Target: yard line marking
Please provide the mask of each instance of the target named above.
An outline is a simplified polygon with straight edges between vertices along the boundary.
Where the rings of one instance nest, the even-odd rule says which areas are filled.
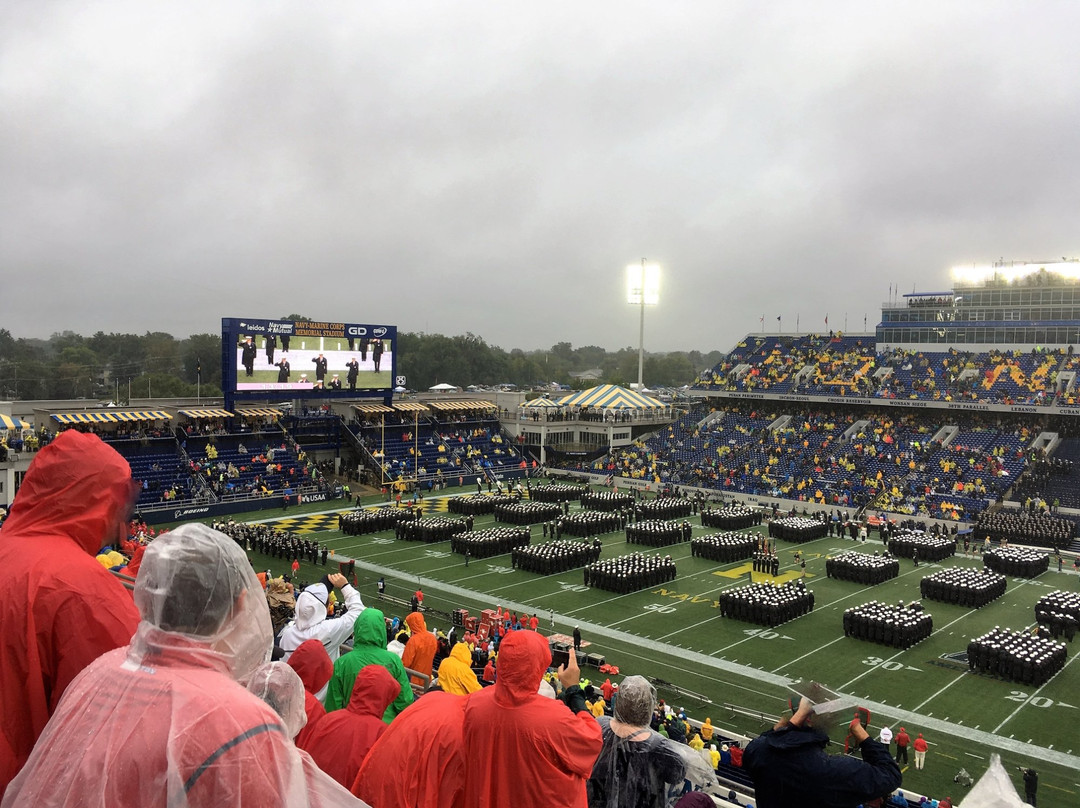
[[[832,645],[845,639],[846,639],[846,636],[841,636],[832,641],[809,652],[795,659],[790,660],[772,671],[773,673],[777,673],[781,670]]]
[[[1073,655],[1063,667],[1061,671],[1041,686],[1024,701],[1019,704],[1016,709],[997,726],[992,732],[995,734],[1006,724],[1025,706],[1038,696],[1041,691],[1074,662],[1077,656]]]
[[[914,708],[916,712],[920,710],[930,702],[954,684],[959,681],[967,675],[970,671],[964,671],[950,682],[928,698],[923,702]]]
[[[841,691],[846,689],[864,676],[875,670],[877,666],[873,666],[843,685],[837,689]],[[932,637],[940,633],[952,625],[967,617],[971,616],[972,612],[968,612],[960,616],[936,631],[929,635]],[[885,661],[892,661],[910,649],[903,649]]]

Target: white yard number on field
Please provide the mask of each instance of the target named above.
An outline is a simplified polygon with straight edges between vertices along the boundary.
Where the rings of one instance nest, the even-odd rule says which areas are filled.
[[[663,604],[652,603],[644,606],[644,610],[656,612],[656,613],[667,614],[674,613],[677,608]]]
[[[907,669],[918,671],[919,669],[908,666],[896,661],[887,661],[881,658],[875,657],[868,657],[863,660],[863,664],[866,665],[879,668],[886,671],[897,671]]]
[[[1024,691],[1010,691],[1010,695],[1003,697],[1007,700],[1018,702],[1025,702],[1033,706],[1041,708],[1047,708],[1055,705],[1055,701],[1049,698],[1037,696],[1029,698],[1029,694]],[[1073,705],[1057,702],[1058,706],[1075,708],[1075,705]]]

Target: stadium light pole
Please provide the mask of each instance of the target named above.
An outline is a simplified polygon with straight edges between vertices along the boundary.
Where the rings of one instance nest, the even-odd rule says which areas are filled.
[[[639,347],[638,378],[638,391],[644,389],[643,380],[644,334],[645,306],[658,304],[659,298],[659,285],[660,267],[655,264],[647,264],[646,259],[642,257],[640,265],[629,265],[626,270],[627,284],[627,303],[640,306]]]

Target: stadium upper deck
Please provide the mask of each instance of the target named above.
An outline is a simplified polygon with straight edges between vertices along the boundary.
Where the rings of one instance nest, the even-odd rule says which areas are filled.
[[[981,280],[973,280],[971,270],[961,276],[952,292],[907,295],[884,305],[876,334],[770,334],[748,335],[722,362],[699,377],[691,387],[697,395],[854,404],[886,403],[904,407],[1079,415],[1076,371],[1080,364],[1073,347],[1080,342],[1080,261],[1051,264],[1000,264],[987,269]]]

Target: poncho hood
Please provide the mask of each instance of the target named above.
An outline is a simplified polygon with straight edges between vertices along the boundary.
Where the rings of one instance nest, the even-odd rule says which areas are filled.
[[[67,535],[90,555],[96,555],[103,546],[120,541],[119,530],[124,527],[138,491],[128,463],[122,456],[96,436],[67,430],[39,451],[28,469],[4,526],[6,533],[30,537],[36,534],[51,536]]]
[[[359,715],[366,715],[381,721],[388,706],[397,698],[401,691],[401,684],[381,665],[366,665],[358,673],[346,710]]]
[[[307,692],[314,694],[320,691],[329,681],[333,672],[333,663],[321,642],[317,638],[303,641],[288,658],[287,663],[296,671]]]
[[[353,627],[354,646],[368,646],[383,649],[387,649],[387,641],[385,617],[381,610],[369,607],[363,610]]]
[[[542,678],[550,663],[551,653],[549,644],[540,634],[530,631],[515,631],[502,641],[499,652],[498,663],[498,679],[495,685],[496,690],[495,697],[500,703],[511,705],[519,704],[536,696]]]

